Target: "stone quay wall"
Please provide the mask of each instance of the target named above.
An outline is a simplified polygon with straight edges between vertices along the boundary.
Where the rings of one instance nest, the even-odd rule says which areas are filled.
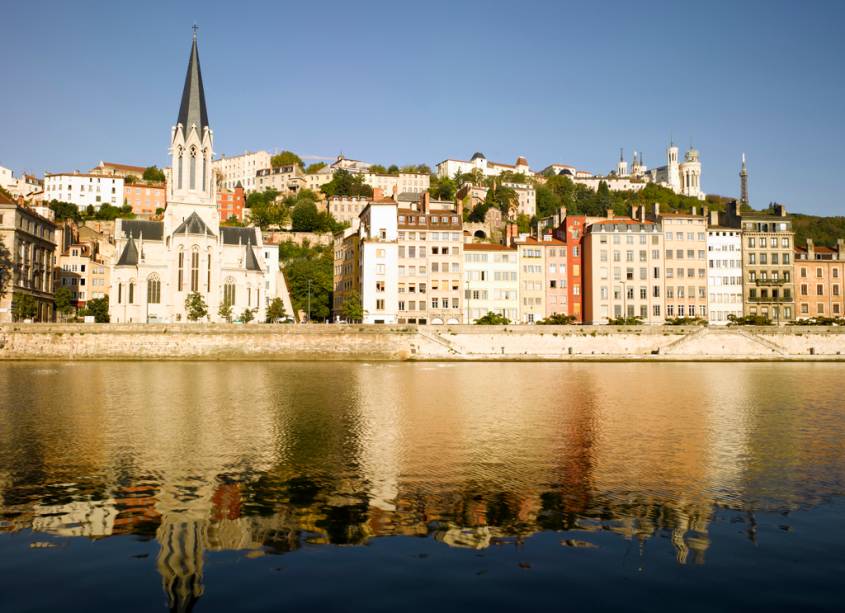
[[[845,361],[845,328],[815,327],[774,327],[576,326],[456,326],[296,325],[180,324],[0,324],[0,360],[241,360],[476,361],[499,360],[524,361]]]

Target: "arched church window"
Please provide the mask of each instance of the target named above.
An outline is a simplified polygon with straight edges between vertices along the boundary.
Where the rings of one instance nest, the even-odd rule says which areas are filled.
[[[161,284],[159,276],[154,273],[147,278],[147,304],[160,304],[161,298]]]
[[[207,256],[207,290],[210,294],[211,289],[212,267],[212,254],[209,249]]]
[[[181,190],[182,189],[183,173],[183,150],[180,146],[178,150],[177,171],[177,188]]]
[[[183,289],[184,257],[184,252],[181,246],[178,255],[178,266],[177,287],[177,291],[182,291]]]
[[[134,281],[130,281],[129,283],[128,290],[128,303],[130,304],[134,304],[134,293],[135,285]]]
[[[196,190],[196,173],[197,151],[195,147],[191,147],[190,152],[190,161],[189,190]]]
[[[122,297],[122,291],[123,287],[122,283],[118,283],[118,291],[117,300],[118,304],[122,303],[123,298]]]
[[[191,270],[191,292],[197,292],[199,286],[198,282],[199,268],[199,251],[197,247],[194,247],[192,251]]]
[[[202,189],[204,192],[207,188],[207,160],[208,162],[207,153],[207,149],[203,149],[202,170]]]
[[[231,277],[227,277],[224,284],[224,293],[223,298],[224,302],[230,305],[234,305],[236,302],[236,288],[234,279]]]

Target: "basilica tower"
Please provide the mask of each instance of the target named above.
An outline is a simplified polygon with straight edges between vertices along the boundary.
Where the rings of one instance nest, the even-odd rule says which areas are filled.
[[[197,45],[197,37],[195,28],[177,121],[171,132],[170,152],[171,156],[171,180],[168,189],[167,218],[177,225],[195,211],[209,227],[219,224],[216,205],[215,183],[212,171],[213,133],[209,124]]]

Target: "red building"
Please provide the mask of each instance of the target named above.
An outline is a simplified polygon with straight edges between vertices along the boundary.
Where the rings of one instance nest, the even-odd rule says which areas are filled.
[[[217,194],[217,204],[221,222],[227,221],[233,217],[240,222],[244,221],[245,194],[243,188],[239,183],[234,190],[220,189]]]
[[[559,226],[554,231],[555,237],[566,244],[567,260],[568,314],[576,317],[578,323],[582,323],[583,311],[583,239],[587,223],[586,215],[566,215]]]

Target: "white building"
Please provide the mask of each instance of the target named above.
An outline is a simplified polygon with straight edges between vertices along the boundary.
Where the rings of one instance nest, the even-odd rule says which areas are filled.
[[[240,155],[229,157],[223,155],[212,163],[212,168],[220,182],[220,186],[226,189],[234,189],[240,181],[245,191],[249,192],[257,189],[256,175],[259,170],[271,167],[271,153],[262,150],[254,152],[246,152]]]
[[[369,172],[364,174],[364,182],[373,188],[382,190],[384,195],[396,197],[401,193],[411,193],[418,194],[427,191],[430,186],[430,175],[422,173],[399,173],[395,175],[370,173]]]
[[[218,308],[225,302],[230,304],[235,319],[249,309],[259,322],[265,318],[269,275],[275,275],[279,265],[261,260],[273,259],[264,254],[261,234],[257,228],[221,227],[216,200],[216,185],[212,173],[213,133],[209,126],[196,41],[194,37],[177,123],[171,132],[172,181],[168,183],[167,206],[163,221],[117,220],[115,226],[116,253],[120,255],[111,268],[110,316],[112,322],[183,321],[187,320],[186,297],[198,292],[207,306],[208,314],[204,320],[223,321]]]
[[[473,172],[475,170],[480,170],[483,176],[498,176],[506,171],[531,176],[533,175],[525,158],[521,156],[517,158],[516,163],[512,165],[488,161],[483,153],[476,152],[469,161],[452,159],[447,159],[441,162],[437,166],[437,176],[452,178],[458,173],[464,174]]]
[[[4,188],[14,197],[23,196],[26,200],[33,194],[42,190],[42,182],[34,176],[29,174],[24,174],[20,177],[16,177],[11,169],[0,166],[0,187]]]
[[[679,148],[671,142],[667,152],[667,164],[653,169],[646,174],[652,181],[670,189],[679,194],[704,200],[705,195],[701,190],[700,180],[701,176],[701,164],[698,151],[692,147],[685,153],[684,162],[679,162]]]
[[[718,213],[713,210],[707,233],[708,297],[709,323],[727,325],[729,315],[743,316],[742,240],[739,228],[720,227],[718,223]]]
[[[70,173],[46,174],[44,180],[44,200],[48,202],[52,200],[56,200],[74,204],[79,209],[83,211],[90,205],[97,211],[104,204],[119,207],[124,206],[124,179],[120,177],[109,177],[75,172]]]
[[[466,322],[471,323],[491,312],[505,317],[514,323],[519,320],[519,269],[517,249],[498,244],[480,243],[467,243],[463,245],[464,255],[464,265]]]
[[[396,324],[398,316],[398,245],[397,204],[393,202],[370,202],[361,213],[358,234],[360,265],[360,294],[363,311],[363,323],[384,324]]]

